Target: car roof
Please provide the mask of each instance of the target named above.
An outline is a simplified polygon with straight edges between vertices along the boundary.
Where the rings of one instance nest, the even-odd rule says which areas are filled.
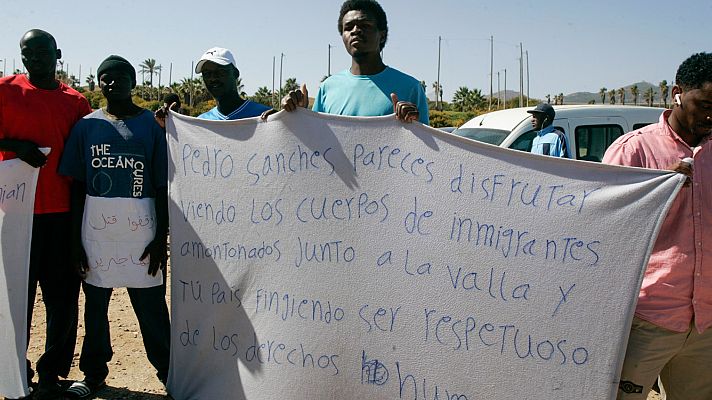
[[[645,115],[649,118],[660,115],[665,109],[656,107],[617,105],[560,105],[553,106],[556,112],[556,119],[575,117],[579,118],[590,116],[598,116]],[[531,115],[526,111],[535,109],[532,106],[495,111],[480,115],[468,121],[458,129],[485,127],[491,129],[498,129],[511,131],[524,121],[528,119]]]

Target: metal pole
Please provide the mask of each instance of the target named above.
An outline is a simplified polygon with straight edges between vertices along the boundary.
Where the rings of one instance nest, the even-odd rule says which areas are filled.
[[[519,101],[519,107],[523,107],[524,86],[524,82],[523,61],[524,63],[523,56],[523,47],[521,41],[520,43],[520,80]]]
[[[491,44],[490,53],[491,53],[490,62],[490,89],[489,106],[488,110],[491,111],[492,106],[493,90],[493,75],[494,77],[493,70],[493,36],[491,36],[490,40]]]
[[[504,91],[503,95],[504,101],[503,100],[504,108],[505,110],[507,107],[506,101],[507,101],[506,93],[507,89],[507,70],[505,67],[504,72]]]
[[[276,107],[275,97],[275,72],[276,58],[277,57],[273,56],[272,71],[272,91],[271,95],[272,101],[272,108]]]
[[[329,77],[331,75],[330,70],[330,61],[331,47],[332,47],[329,43],[328,45],[328,62],[327,77]]]
[[[194,84],[193,80],[194,66],[194,61],[191,61],[191,71],[190,80],[191,78],[190,85],[190,107],[192,108],[194,104],[194,87],[193,89]]]
[[[169,65],[169,87],[173,86],[172,85],[172,61]]]
[[[282,80],[283,64],[283,60],[284,54],[282,53],[281,52],[280,63],[279,81],[280,97],[282,94]]]
[[[436,107],[438,110],[442,110],[442,106],[439,101],[441,88],[440,78],[441,56],[441,36],[439,36],[438,39],[438,57],[437,74],[436,97]]]
[[[527,85],[526,92],[527,102],[527,106],[529,106],[530,93],[529,88],[530,90],[529,73],[529,68],[528,51],[525,52],[526,60],[526,79]]]
[[[500,71],[497,71],[497,79],[498,97],[498,110],[501,106],[501,100],[500,81]]]
[[[78,79],[79,83],[79,87],[81,87],[81,82],[82,84],[81,77],[81,63],[79,66],[79,75]]]

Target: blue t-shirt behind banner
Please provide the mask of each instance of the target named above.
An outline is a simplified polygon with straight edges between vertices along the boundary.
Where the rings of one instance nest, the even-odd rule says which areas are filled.
[[[235,120],[260,116],[265,111],[271,109],[271,108],[262,104],[246,100],[242,105],[228,115],[223,114],[215,107],[197,117],[201,119],[212,120]]]
[[[414,78],[391,67],[386,67],[382,72],[372,75],[353,75],[348,69],[328,77],[320,86],[313,107],[313,111],[339,115],[358,116],[380,116],[393,114],[393,105],[390,94],[395,93],[400,101],[405,101],[413,103],[417,106],[419,113],[419,121],[425,124],[429,124],[428,102],[420,82]]]
[[[96,197],[155,198],[156,188],[167,187],[167,146],[165,132],[156,122],[152,113],[146,110],[133,117],[123,120],[116,120],[109,117],[104,111],[100,109],[84,117],[73,128],[65,148],[59,168],[59,173],[86,183],[87,194]]]

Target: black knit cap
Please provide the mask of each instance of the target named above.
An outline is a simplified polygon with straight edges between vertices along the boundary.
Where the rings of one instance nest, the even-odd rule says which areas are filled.
[[[120,56],[116,55],[109,55],[100,65],[97,70],[97,78],[100,78],[106,71],[111,70],[122,70],[128,73],[132,80],[132,87],[135,87],[136,83],[136,73],[134,67],[124,58]]]

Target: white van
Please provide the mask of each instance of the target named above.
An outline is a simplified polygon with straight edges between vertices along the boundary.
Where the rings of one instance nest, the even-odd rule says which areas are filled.
[[[597,105],[563,105],[554,107],[556,115],[553,125],[566,134],[573,158],[583,160],[600,162],[608,146],[621,135],[628,132],[658,121],[664,109],[660,108],[637,106]],[[531,125],[532,115],[526,112],[534,107],[525,107],[496,111],[478,116],[467,122],[452,133],[457,135],[483,142],[527,152],[531,150],[532,141],[536,134]]]

